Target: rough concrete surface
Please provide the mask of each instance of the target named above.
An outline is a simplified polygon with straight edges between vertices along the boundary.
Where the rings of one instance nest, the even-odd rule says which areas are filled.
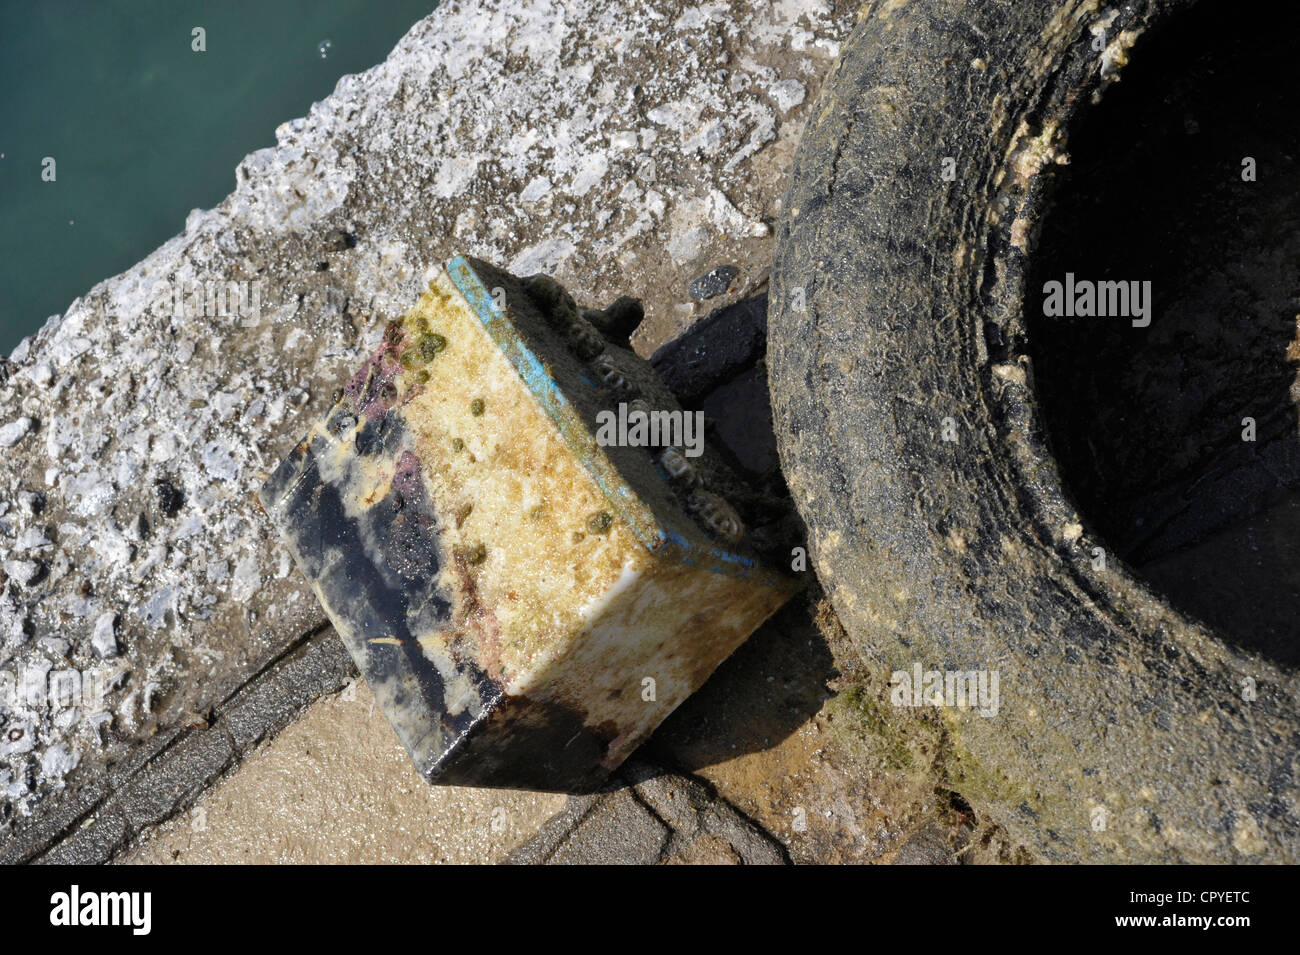
[[[33,693],[7,692],[0,707],[0,828],[6,859],[32,858],[82,831],[81,849],[117,845],[194,800],[203,787],[251,751],[230,722],[226,736],[209,736],[218,709],[325,622],[251,494],[375,343],[386,321],[405,313],[434,264],[458,252],[472,253],[521,273],[549,270],[591,304],[629,293],[645,300],[647,319],[634,342],[646,354],[708,311],[762,289],[771,257],[770,224],[780,209],[784,173],[821,80],[851,23],[852,9],[817,0],[628,3],[623,0],[492,0],[486,3],[448,2],[412,28],[383,65],[340,81],[334,94],[277,131],[277,146],[249,155],[236,171],[236,191],[215,209],[191,213],[182,232],[134,268],[95,287],[18,347],[0,372],[0,567],[0,677]],[[693,301],[690,282],[725,264],[738,270],[724,293]],[[141,773],[164,771],[170,753],[197,768],[160,792]],[[255,739],[292,712],[249,725]],[[51,676],[64,695],[52,700]]]
[[[230,768],[207,794],[185,803],[186,813],[149,830],[123,858],[131,862],[354,861],[501,861],[517,863],[677,863],[904,862],[920,831],[930,861],[997,862],[1027,860],[990,823],[951,810],[947,793],[935,793],[936,772],[919,751],[916,765],[900,766],[895,754],[873,746],[874,734],[860,732],[857,712],[830,688],[859,674],[840,674],[833,659],[852,653],[830,624],[826,635],[811,622],[811,604],[800,598],[765,626],[668,720],[602,794],[567,798],[442,787],[426,799],[410,789],[415,776],[408,760],[394,758],[396,738],[371,705],[363,683],[352,683],[350,662],[328,629],[308,643],[337,662],[331,671],[345,690],[317,700],[294,725]],[[107,858],[122,847],[125,828],[101,812],[61,858]],[[485,833],[465,823],[486,813],[490,823]]]

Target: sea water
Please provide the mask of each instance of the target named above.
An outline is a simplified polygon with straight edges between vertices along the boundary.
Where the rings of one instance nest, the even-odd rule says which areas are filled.
[[[435,0],[259,0],[99,0],[95,2],[0,0],[0,354],[7,355],[19,341],[100,281],[127,269],[182,229],[190,210],[214,206],[235,188],[234,170],[244,155],[275,143],[274,130],[280,123],[306,114],[313,102],[328,96],[341,76],[362,71],[382,61],[411,26],[436,6]]]

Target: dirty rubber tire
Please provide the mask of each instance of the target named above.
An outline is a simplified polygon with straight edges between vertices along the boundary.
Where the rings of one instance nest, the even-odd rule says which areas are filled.
[[[1053,139],[1109,82],[1132,40],[1189,4],[1140,2],[1120,8],[1104,34],[1122,44],[1105,57],[1091,48],[1089,4],[914,1],[869,4],[822,91],[797,154],[778,239],[769,310],[769,381],[783,470],[808,530],[813,564],[856,648],[879,670],[997,670],[1001,704],[995,717],[945,707],[942,768],[949,783],[1045,858],[1060,861],[1296,861],[1300,855],[1297,675],[1228,645],[1177,612],[1114,560],[1094,568],[1095,538],[1068,500],[1044,438],[1022,318],[1028,234],[1041,207]],[[956,159],[956,181],[941,178],[943,156]],[[1242,699],[1247,679],[1258,689],[1254,701]]]

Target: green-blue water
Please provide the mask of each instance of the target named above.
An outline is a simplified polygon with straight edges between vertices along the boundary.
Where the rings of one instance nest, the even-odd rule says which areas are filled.
[[[249,152],[274,144],[274,129],[331,93],[339,77],[380,63],[410,26],[436,6],[435,0],[282,0],[202,2],[195,0],[10,1],[0,2],[0,354],[8,354],[16,344],[100,280],[125,270],[182,229],[189,210],[214,206],[235,187],[234,167]],[[193,28],[204,28],[206,52],[193,51]],[[41,179],[46,156],[55,159],[54,182]]]

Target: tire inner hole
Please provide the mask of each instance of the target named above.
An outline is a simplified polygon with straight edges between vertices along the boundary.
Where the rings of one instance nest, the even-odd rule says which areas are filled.
[[[1085,107],[1069,136],[1070,165],[1061,167],[1028,275],[1026,310],[1036,385],[1054,454],[1075,503],[1103,544],[1182,611],[1210,625],[1224,639],[1291,668],[1300,663],[1300,389],[1298,381],[1300,296],[1300,93],[1295,42],[1300,15],[1280,6],[1265,16],[1205,1],[1140,40],[1118,82],[1097,105]],[[1044,283],[1065,280],[1067,271],[1078,281],[1151,281],[1150,326],[1134,327],[1129,317],[1047,317]],[[1243,180],[1246,158],[1254,160],[1255,181]]]

